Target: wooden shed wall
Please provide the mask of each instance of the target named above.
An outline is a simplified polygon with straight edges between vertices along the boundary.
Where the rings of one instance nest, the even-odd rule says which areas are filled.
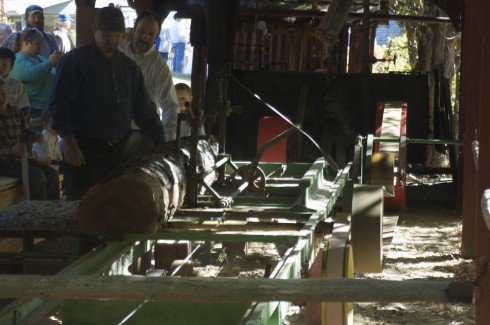
[[[486,0],[466,0],[465,5],[465,12],[463,30],[462,73],[461,91],[462,133],[464,141],[463,152],[463,179],[462,210],[464,219],[463,230],[463,253],[470,253],[474,250],[477,276],[484,266],[481,262],[482,257],[490,258],[490,232],[483,219],[480,204],[481,197],[484,190],[490,187],[490,128],[488,124],[490,120],[490,60],[490,30],[486,24],[490,10],[490,2]],[[486,274],[476,290],[475,302],[476,324],[488,324],[490,317],[490,275]],[[479,158],[476,164],[471,150],[472,144],[475,140],[479,141]]]

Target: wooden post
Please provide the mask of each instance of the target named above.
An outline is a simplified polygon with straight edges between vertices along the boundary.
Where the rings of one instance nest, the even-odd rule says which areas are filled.
[[[93,0],[89,1],[85,0],[76,0],[76,18],[77,22],[76,27],[76,45],[77,47],[83,44],[85,44],[92,40],[93,36],[92,24],[95,22],[96,9],[95,8],[95,1]]]
[[[0,298],[30,298],[41,297],[45,299],[104,299],[127,300],[179,301],[234,302],[273,301],[341,301],[364,302],[376,301],[383,302],[412,302],[416,301],[433,302],[460,302],[471,303],[473,296],[473,283],[469,281],[454,282],[450,281],[413,280],[401,281],[345,279],[291,279],[239,278],[184,278],[166,277],[160,278],[136,276],[51,276],[29,275],[3,275],[0,279]]]

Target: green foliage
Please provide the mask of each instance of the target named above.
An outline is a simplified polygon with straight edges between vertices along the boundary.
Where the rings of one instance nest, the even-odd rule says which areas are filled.
[[[394,37],[389,37],[388,46],[385,45],[381,46],[376,46],[375,51],[375,55],[377,59],[383,59],[387,61],[379,61],[373,65],[373,72],[378,73],[400,72],[404,73],[407,72],[411,72],[413,69],[409,59],[409,49],[407,36],[404,32],[402,35]]]

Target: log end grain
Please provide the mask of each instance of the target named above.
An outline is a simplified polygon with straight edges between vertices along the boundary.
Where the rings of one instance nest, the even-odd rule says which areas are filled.
[[[159,213],[156,204],[154,194],[151,187],[143,181],[132,175],[125,175],[93,187],[83,196],[80,202],[77,218],[80,227],[83,232],[89,234],[145,234],[154,233],[157,229],[159,225]]]

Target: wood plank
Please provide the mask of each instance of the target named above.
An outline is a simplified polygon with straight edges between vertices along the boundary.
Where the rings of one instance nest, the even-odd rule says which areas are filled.
[[[19,184],[19,180],[16,178],[9,177],[5,176],[0,176],[0,190],[1,190],[15,186]]]
[[[22,251],[23,249],[23,238],[0,238],[0,253],[18,253]],[[34,246],[44,240],[46,240],[43,238],[34,238]]]
[[[4,189],[0,191],[0,211],[18,202],[23,199],[22,188],[17,184],[13,184],[15,185],[10,184],[8,188],[4,188]]]
[[[42,297],[46,299],[102,299],[172,301],[242,302],[265,301],[337,301],[370,302],[374,301],[393,302],[428,301],[439,302],[460,302],[471,303],[473,296],[473,281],[427,280],[414,280],[396,281],[365,279],[281,279],[259,278],[223,278],[188,277],[184,278],[166,277],[161,278],[138,276],[71,276],[5,275],[0,278],[0,298],[31,298]]]

